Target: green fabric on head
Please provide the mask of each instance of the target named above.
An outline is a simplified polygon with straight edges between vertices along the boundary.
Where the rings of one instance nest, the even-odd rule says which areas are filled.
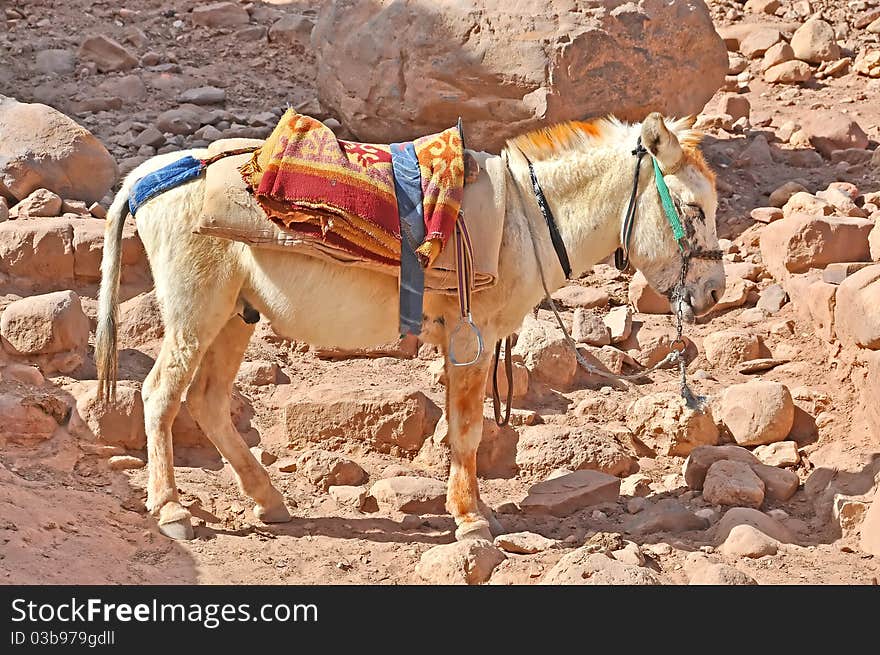
[[[681,250],[684,247],[682,243],[686,235],[679,216],[676,210],[669,191],[658,163],[656,159],[652,157],[654,169],[656,185],[660,196],[665,215],[673,231],[673,235]]]

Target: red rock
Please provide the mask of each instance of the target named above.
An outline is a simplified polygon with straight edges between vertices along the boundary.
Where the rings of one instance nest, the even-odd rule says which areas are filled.
[[[792,466],[797,465],[800,460],[800,456],[797,448],[797,444],[793,441],[781,441],[758,447],[754,449],[753,454],[764,464],[775,467]]]
[[[608,306],[609,296],[607,292],[601,289],[576,285],[569,285],[561,288],[552,294],[552,299],[563,307],[572,309],[579,308],[589,309]]]
[[[874,223],[866,219],[854,218],[820,217],[801,214],[795,214],[783,220],[772,223],[761,231],[760,246],[764,263],[775,279],[782,282],[793,273],[801,273],[813,268],[821,268],[832,262],[868,261],[869,257],[868,235]]]
[[[791,41],[791,46],[797,59],[816,64],[826,61],[833,61],[840,58],[840,49],[836,42],[834,28],[824,20],[814,18],[809,20],[794,32]]]
[[[512,369],[513,391],[513,399],[516,400],[523,398],[528,394],[530,377],[528,369],[522,364],[518,362],[512,362]],[[499,366],[497,374],[497,384],[500,398],[506,402],[508,388],[508,384],[503,362]],[[492,372],[490,371],[487,381],[485,393],[487,397],[492,397],[493,391],[493,385]]]
[[[119,344],[121,348],[138,348],[146,343],[160,339],[164,336],[164,329],[158,304],[154,291],[150,291],[127,300],[120,305],[119,336]]]
[[[880,263],[864,268],[845,279],[837,288],[837,297],[834,309],[834,322],[836,334],[843,344],[876,350],[880,349]]]
[[[310,39],[312,31],[314,27],[314,21],[306,16],[290,14],[281,18],[270,27],[268,33],[268,41],[291,45],[298,44],[307,47],[310,45]]]
[[[482,539],[470,539],[449,544],[442,544],[431,548],[423,554],[415,570],[418,577],[430,584],[441,585],[462,584],[475,585],[487,582],[498,565],[506,559],[505,555],[489,541]]]
[[[770,204],[774,207],[782,208],[796,192],[809,192],[801,183],[794,181],[788,181],[779,186],[770,194],[769,198]]]
[[[259,361],[246,361],[242,363],[236,376],[236,382],[239,384],[245,384],[255,386],[265,386],[275,384],[279,381],[279,376],[283,374],[277,364],[273,362]]]
[[[790,45],[783,41],[775,44],[765,52],[762,62],[761,67],[765,71],[771,67],[788,62],[795,59],[795,55]]]
[[[89,322],[82,309],[79,296],[74,291],[63,291],[48,294],[28,297],[13,302],[8,305],[0,318],[0,333],[2,333],[4,349],[13,354],[34,355],[60,353],[66,351],[84,352],[88,341],[89,331]]]
[[[880,222],[878,222],[869,234],[869,242],[870,256],[873,261],[880,261]]]
[[[540,584],[545,585],[611,585],[644,586],[661,584],[657,577],[646,567],[636,566],[620,562],[601,552],[596,552],[589,546],[584,546],[562,557],[543,577]]]
[[[699,412],[690,409],[677,392],[664,392],[644,396],[635,401],[627,411],[627,425],[634,435],[659,455],[687,456],[695,447],[702,445],[713,445],[717,443],[719,435],[710,410]]]
[[[732,385],[726,388],[722,393],[716,409],[718,420],[726,426],[739,445],[760,445],[784,440],[792,427],[794,419],[794,407],[790,392],[786,386],[777,382],[751,381],[745,383]]]
[[[838,285],[842,283],[846,278],[862,269],[872,265],[872,262],[837,262],[829,264],[823,271],[822,280],[825,283]],[[872,233],[877,230],[872,230]]]
[[[613,309],[605,316],[604,321],[609,330],[612,343],[616,344],[626,340],[629,337],[632,330],[632,314],[631,309],[627,306],[621,306]]]
[[[572,321],[572,337],[578,343],[584,343],[595,346],[610,345],[611,341],[610,331],[600,316],[594,312],[580,308],[575,309]]]
[[[33,446],[51,438],[60,424],[64,422],[64,414],[67,408],[57,398],[42,390],[24,387],[20,384],[3,382],[0,389],[0,449],[10,443],[25,446]]]
[[[144,448],[146,444],[143,403],[140,390],[125,381],[118,382],[116,400],[109,404],[102,401],[97,393],[97,381],[90,380],[77,382],[66,388],[76,400],[76,405],[70,419],[70,430],[80,441],[119,446],[132,450],[138,450]]]
[[[781,209],[774,207],[758,207],[750,211],[750,217],[754,220],[763,223],[770,223],[783,218],[783,213]]]
[[[192,22],[196,25],[216,28],[219,27],[231,27],[249,24],[250,19],[247,10],[237,3],[231,2],[217,2],[207,5],[202,5],[194,7],[191,13]]]
[[[738,330],[720,330],[706,336],[703,341],[703,347],[707,359],[713,366],[723,368],[730,368],[742,362],[759,358],[761,354],[761,342],[758,336],[750,333]]]
[[[380,509],[384,511],[392,510],[406,513],[423,514],[441,514],[445,512],[446,484],[438,480],[424,477],[406,476],[397,476],[380,480],[373,484],[370,490],[370,495],[375,498]]]
[[[18,218],[39,217],[53,217],[58,216],[61,212],[63,203],[61,197],[54,193],[46,189],[35,189],[15,206],[14,210]]]
[[[758,558],[776,554],[778,550],[778,542],[751,525],[744,524],[733,527],[727,538],[719,548],[719,552],[729,557],[740,558],[744,557],[751,558]]]
[[[800,483],[798,475],[791,471],[764,464],[751,464],[752,470],[761,480],[764,484],[765,494],[765,499],[771,502],[786,502],[794,495],[798,488]]]
[[[280,409],[280,419],[291,445],[300,445],[308,442],[330,444],[357,441],[380,452],[416,453],[426,438],[432,433],[442,413],[440,409],[419,390],[411,389],[383,390],[367,390],[360,386],[349,388],[335,384],[313,386],[307,389],[280,389],[272,399]]]
[[[763,26],[752,29],[739,43],[739,51],[745,56],[753,59],[764,55],[767,50],[775,44],[783,39],[779,30],[769,26]]]
[[[860,537],[859,546],[862,551],[873,555],[880,558],[880,504],[875,494],[875,499],[871,504],[866,513],[860,529]]]
[[[619,495],[620,479],[597,471],[580,470],[540,482],[529,488],[528,495],[519,504],[523,512],[530,514],[550,514],[560,517],[564,517],[591,505],[616,501]]]
[[[321,62],[317,76],[318,99],[361,141],[385,143],[446,129],[460,113],[468,129],[469,147],[497,152],[508,138],[550,123],[607,112],[612,105],[617,116],[629,119],[644,116],[648,108],[670,115],[697,114],[722,82],[727,65],[726,52],[703,3],[681,0],[651,9],[651,19],[633,33],[627,17],[615,10],[616,2],[605,0],[594,7],[574,4],[551,19],[544,0],[522,0],[512,5],[486,0],[443,5],[441,30],[425,21],[425,4],[415,0],[398,2],[369,0],[337,1],[323,3],[310,43],[310,50]],[[676,35],[688,34],[688,54],[675,44]],[[377,48],[369,42],[376,35],[396,35]],[[459,78],[471,80],[466,85],[449,83],[451,71]]]
[[[802,127],[814,148],[826,157],[830,157],[832,151],[849,148],[866,148],[868,144],[868,137],[856,121],[849,115],[834,111],[826,111],[824,112],[810,112],[804,115]]]
[[[138,59],[124,47],[113,39],[102,35],[87,37],[82,43],[78,52],[78,57],[82,60],[96,63],[99,72],[125,71],[134,68],[138,63]]]
[[[628,296],[630,304],[634,307],[637,312],[655,314],[670,314],[671,312],[669,299],[653,289],[649,284],[640,271],[632,276],[629,286]]]
[[[530,315],[525,317],[515,346],[512,351],[514,355],[522,357],[531,377],[551,385],[566,387],[570,386],[576,375],[578,366],[575,353],[566,341],[562,332],[555,323],[532,318]]]
[[[750,112],[750,104],[747,98],[742,95],[729,93],[722,96],[719,107],[720,113],[729,115],[734,121],[744,117],[748,119]]]
[[[798,60],[791,60],[771,66],[764,71],[764,78],[768,83],[791,84],[795,84],[808,81],[812,76],[812,71],[808,64]]]
[[[703,498],[711,504],[724,505],[744,506],[758,508],[764,502],[765,485],[748,464],[731,460],[721,460],[712,464],[709,468],[703,484]]]
[[[749,525],[775,540],[784,543],[794,543],[794,537],[788,529],[773,518],[756,509],[743,507],[734,507],[726,511],[724,515],[714,527],[715,539],[716,543],[723,543],[735,527],[741,525]]]
[[[341,455],[320,449],[308,449],[295,456],[296,466],[296,472],[306,478],[309,482],[322,490],[326,491],[332,486],[353,486],[360,485],[366,482],[368,478],[366,471],[356,462]]]
[[[595,426],[574,428],[548,424],[535,426],[522,431],[517,447],[516,462],[522,472],[529,474],[546,474],[555,469],[564,468],[571,470],[594,470],[620,477],[625,476],[637,469],[636,460],[621,447],[611,434]]]
[[[118,456],[113,456],[108,459],[108,465],[111,470],[128,470],[144,468],[146,464],[144,460],[136,457],[125,455],[116,455]]]
[[[731,445],[721,446],[701,446],[694,448],[688,456],[683,467],[683,474],[688,488],[694,490],[702,490],[706,475],[709,469],[715,462],[728,460],[741,462],[749,465],[759,463],[755,455],[743,447]]]
[[[803,301],[818,335],[827,341],[832,342],[836,335],[834,319],[835,313],[837,286],[820,281],[816,281],[809,285],[807,294]]]
[[[6,97],[0,99],[0,195],[21,200],[37,188],[46,188],[62,197],[94,202],[104,197],[116,180],[117,172],[116,163],[102,144],[93,135],[66,116],[47,105],[21,103]]]

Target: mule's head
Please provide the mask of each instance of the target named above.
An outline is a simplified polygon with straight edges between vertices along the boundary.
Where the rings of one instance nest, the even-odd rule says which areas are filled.
[[[684,228],[691,251],[710,251],[719,249],[715,220],[717,204],[714,175],[707,165],[697,147],[701,135],[692,129],[694,120],[689,118],[666,122],[659,113],[651,113],[641,125],[641,142],[658,163]],[[630,243],[630,257],[633,263],[645,276],[651,286],[672,300],[672,294],[681,278],[681,254],[661,204],[660,195],[654,182],[653,165],[646,156],[642,163],[642,175],[648,175],[650,180],[641,197]],[[720,260],[691,258],[686,276],[683,311],[685,317],[691,320],[695,314],[705,314],[716,304],[725,288],[724,268]]]

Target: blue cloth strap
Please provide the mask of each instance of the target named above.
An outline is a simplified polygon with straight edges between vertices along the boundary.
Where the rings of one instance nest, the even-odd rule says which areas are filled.
[[[424,271],[415,252],[425,239],[425,226],[423,214],[421,176],[414,146],[412,142],[390,144],[392,167],[400,223],[401,241],[400,296],[400,317],[399,328],[401,336],[408,334],[419,335],[421,331],[423,308],[424,284]]]
[[[132,188],[129,197],[129,212],[134,216],[139,208],[147,201],[167,190],[174,188],[200,176],[205,167],[204,162],[191,156],[186,156],[164,167],[145,176],[136,182]]]

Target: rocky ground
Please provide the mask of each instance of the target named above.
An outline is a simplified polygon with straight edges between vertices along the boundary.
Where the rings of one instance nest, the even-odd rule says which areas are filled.
[[[290,524],[264,527],[253,519],[228,467],[210,448],[185,408],[174,424],[178,487],[197,524],[195,541],[182,543],[163,538],[144,508],[144,436],[139,388],[158,350],[161,331],[144,254],[132,223],[124,240],[120,404],[112,413],[96,403],[92,348],[107,181],[148,157],[228,136],[263,136],[288,104],[325,119],[315,96],[316,63],[306,47],[319,2],[198,3],[144,0],[125,9],[112,2],[37,0],[7,5],[5,31],[0,30],[0,93],[24,103],[47,103],[90,131],[10,100],[0,102],[0,125],[17,125],[23,135],[51,123],[44,146],[80,159],[75,173],[42,170],[44,190],[17,194],[27,181],[21,172],[0,177],[0,252],[0,580],[12,583],[418,583],[422,582],[696,584],[876,584],[880,571],[880,505],[873,503],[880,467],[880,264],[880,176],[880,4],[763,0],[709,2],[711,14],[729,49],[729,77],[701,115],[707,159],[718,175],[718,216],[729,283],[718,309],[686,329],[691,385],[710,400],[704,414],[681,405],[676,372],[662,369],[636,389],[618,390],[579,370],[544,306],[525,321],[516,346],[513,426],[499,430],[487,417],[478,464],[483,495],[506,532],[495,543],[452,545],[454,524],[443,508],[445,469],[442,369],[437,352],[424,346],[416,358],[341,359],[282,339],[262,322],[238,378],[233,417],[296,515]],[[668,353],[673,320],[642,279],[602,264],[555,295],[586,357],[613,372],[634,372]],[[0,165],[14,139],[0,132]]]

